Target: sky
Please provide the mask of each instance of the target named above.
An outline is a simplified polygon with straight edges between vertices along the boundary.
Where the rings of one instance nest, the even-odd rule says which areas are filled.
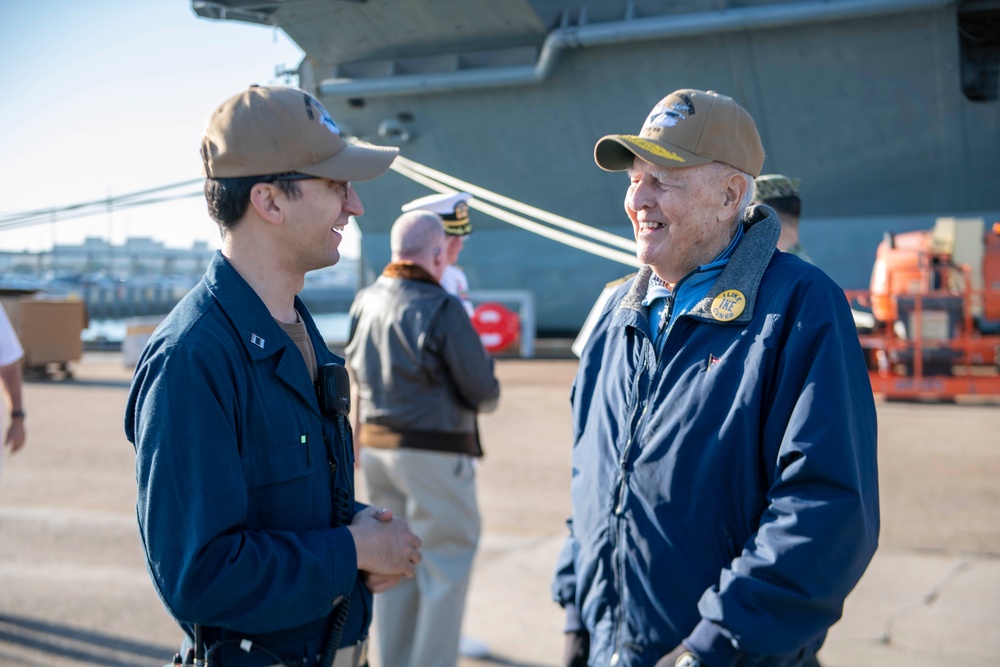
[[[303,53],[281,30],[264,26],[196,17],[188,0],[33,0],[4,3],[0,31],[0,216],[89,202],[200,178],[199,142],[208,116],[218,105],[250,84],[297,85],[297,78],[276,75],[276,67],[296,69]],[[198,240],[219,248],[219,228],[207,215],[201,195],[173,202],[98,213],[87,217],[59,219],[16,229],[0,228],[0,250],[43,250],[55,244],[76,244],[93,235],[119,244],[127,237],[150,237],[170,247],[185,248]],[[356,256],[356,227],[351,225],[341,252]],[[197,184],[162,194],[197,193],[201,186]]]

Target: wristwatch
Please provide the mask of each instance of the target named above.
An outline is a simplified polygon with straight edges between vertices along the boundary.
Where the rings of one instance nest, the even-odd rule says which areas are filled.
[[[704,667],[698,656],[691,652],[687,651],[678,656],[674,664],[674,667]]]
[[[25,418],[26,414],[24,410],[19,409],[11,411],[10,416],[11,419],[21,418]]]

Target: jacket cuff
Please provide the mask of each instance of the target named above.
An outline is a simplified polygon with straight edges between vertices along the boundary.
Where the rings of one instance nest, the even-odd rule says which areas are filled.
[[[720,626],[703,618],[688,637],[682,643],[699,656],[704,663],[713,667],[733,667],[741,653],[723,632]]]
[[[332,570],[331,592],[329,597],[331,604],[341,596],[349,595],[352,591],[358,576],[357,551],[353,536],[346,526],[321,531],[328,541],[331,551],[331,562],[335,564]]]
[[[565,614],[564,633],[578,632],[585,631],[577,609],[575,603],[567,603],[564,608]]]

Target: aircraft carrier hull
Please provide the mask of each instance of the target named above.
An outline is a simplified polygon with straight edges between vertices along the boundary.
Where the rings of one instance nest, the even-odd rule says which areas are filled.
[[[394,2],[337,3],[337,18],[308,13],[309,2],[264,17],[284,29],[308,54],[300,69],[300,85],[317,93],[344,131],[372,143],[399,145],[402,156],[495,193],[626,238],[633,236],[622,206],[628,178],[599,170],[593,160],[593,146],[603,134],[638,131],[649,109],[669,91],[686,87],[714,90],[735,97],[756,119],[766,151],[764,173],[784,173],[801,178],[803,204],[802,239],[813,259],[846,289],[866,288],[877,243],[884,232],[929,228],[937,216],[1000,218],[1000,108],[992,82],[974,80],[969,39],[970,4],[933,0],[866,2],[541,2],[414,2],[432,13],[412,21],[409,34],[391,22]],[[604,284],[635,269],[517,228],[473,210],[473,232],[460,259],[474,289],[531,289],[541,335],[576,332]],[[356,185],[365,205],[362,248],[370,276],[389,259],[388,231],[402,204],[431,190],[392,171],[377,180]],[[363,17],[384,28],[379,42],[343,32]],[[490,7],[476,41],[475,10]],[[996,12],[970,22],[987,30]]]

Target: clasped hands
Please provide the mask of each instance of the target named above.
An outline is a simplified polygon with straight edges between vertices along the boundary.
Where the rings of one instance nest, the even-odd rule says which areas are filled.
[[[420,548],[422,544],[420,538],[411,532],[405,520],[395,518],[390,510],[368,507],[356,514],[348,527],[354,539],[357,552],[358,570],[364,572],[365,583],[373,593],[383,592],[395,585],[404,577],[412,578],[421,559]]]

